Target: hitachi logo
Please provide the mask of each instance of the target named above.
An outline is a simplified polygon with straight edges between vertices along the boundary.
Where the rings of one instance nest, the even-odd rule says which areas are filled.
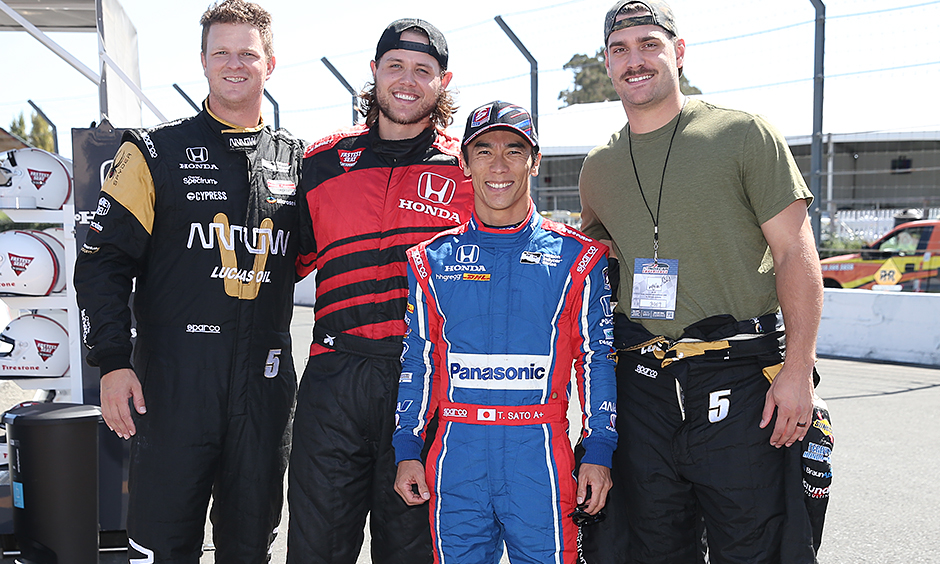
[[[436,207],[429,204],[403,199],[399,199],[399,209],[405,209],[421,213],[425,213],[433,216],[452,221],[456,224],[462,223],[458,213],[454,212],[442,207]]]
[[[192,248],[197,235],[202,248],[211,249],[215,247],[215,240],[218,236],[220,246],[229,251],[234,250],[236,242],[242,242],[249,252],[256,255],[265,253],[286,255],[290,233],[279,229],[275,237],[273,229],[263,228],[250,228],[234,225],[228,226],[222,223],[208,223],[208,234],[200,223],[192,223],[187,244],[188,249]]]

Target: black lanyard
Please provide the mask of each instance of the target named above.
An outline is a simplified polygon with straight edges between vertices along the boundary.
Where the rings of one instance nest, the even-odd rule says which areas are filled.
[[[646,198],[639,178],[632,148],[632,135],[628,122],[628,145],[633,169],[639,190],[645,204],[653,222],[654,230],[653,253],[654,264],[658,265],[659,227],[659,218],[665,173],[674,139],[677,133],[683,107],[678,114],[675,127],[671,137],[664,162],[657,204],[657,211],[654,215]]]

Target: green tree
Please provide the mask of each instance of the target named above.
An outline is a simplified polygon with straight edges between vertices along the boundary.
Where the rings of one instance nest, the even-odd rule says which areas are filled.
[[[51,129],[45,119],[36,113],[32,113],[32,127],[30,132],[28,141],[33,146],[50,152],[54,152],[54,141]]]
[[[559,93],[558,97],[563,103],[563,107],[574,104],[620,100],[606,72],[604,61],[604,49],[600,48],[593,57],[582,54],[575,54],[563,68],[574,72],[574,81],[572,87]],[[684,95],[701,94],[701,90],[690,84],[684,72],[680,79],[680,89]]]
[[[22,139],[27,140],[28,136],[24,114],[20,112],[19,116],[13,119],[11,123],[9,128],[10,132]]]
[[[32,146],[41,149],[52,152],[54,151],[54,141],[51,129],[48,124],[41,116],[34,112],[31,114],[31,128],[28,132],[26,129],[26,120],[22,111],[10,124],[10,132],[18,136]]]

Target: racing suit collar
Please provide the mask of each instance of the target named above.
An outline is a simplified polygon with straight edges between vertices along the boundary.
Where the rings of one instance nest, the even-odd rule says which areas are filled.
[[[251,133],[259,131],[265,127],[262,116],[259,116],[259,122],[257,126],[250,128],[243,127],[233,124],[222,119],[212,112],[208,105],[208,97],[203,103],[204,111],[214,120],[223,126],[225,126],[219,131],[222,133]]]
[[[489,227],[484,225],[474,211],[469,222],[469,228],[477,232],[479,237],[487,244],[500,247],[517,245],[521,241],[529,239],[542,222],[542,216],[536,212],[534,204],[530,198],[528,216],[525,220],[516,226],[508,228]]]
[[[386,140],[379,137],[378,126],[370,128],[368,135],[374,152],[387,166],[397,166],[408,165],[418,161],[432,145],[436,131],[434,127],[429,127],[414,138],[401,140]]]

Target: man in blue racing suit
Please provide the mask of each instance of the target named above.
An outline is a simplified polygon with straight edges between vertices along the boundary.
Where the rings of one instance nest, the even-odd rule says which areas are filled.
[[[429,504],[435,562],[497,562],[504,539],[512,562],[576,562],[577,527],[570,517],[577,506],[591,515],[601,510],[610,486],[609,467],[616,442],[616,399],[606,247],[567,226],[543,219],[535,210],[529,191],[529,177],[537,175],[540,156],[536,134],[528,111],[506,102],[492,102],[470,113],[462,145],[463,166],[474,186],[474,212],[469,222],[408,250],[409,294],[406,315],[407,328],[398,398],[397,426],[393,439],[398,467],[395,488],[408,505]],[[576,482],[567,415],[573,368],[582,405],[582,441],[586,450]],[[427,424],[437,414],[440,424],[425,465],[420,460]]]

